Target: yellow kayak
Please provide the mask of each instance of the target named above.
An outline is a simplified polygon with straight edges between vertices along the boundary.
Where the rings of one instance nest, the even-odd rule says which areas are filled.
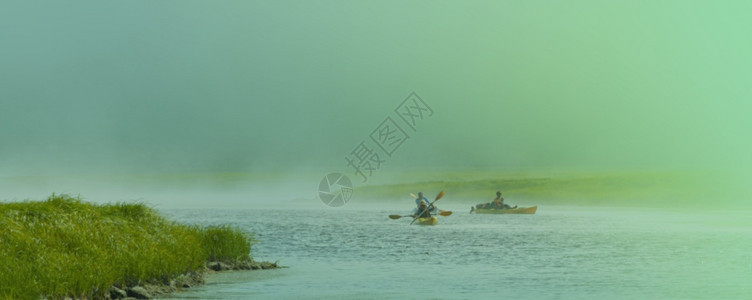
[[[529,207],[523,207],[507,209],[487,209],[471,207],[471,213],[488,214],[533,214],[537,211],[537,206],[533,206]]]
[[[431,217],[429,218],[417,218],[414,223],[414,224],[421,225],[436,225],[438,222],[438,218],[436,217]]]

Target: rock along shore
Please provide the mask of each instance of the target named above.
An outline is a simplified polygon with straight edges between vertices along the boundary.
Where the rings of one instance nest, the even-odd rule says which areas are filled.
[[[240,261],[238,262],[210,262],[206,264],[204,270],[181,275],[176,278],[164,284],[146,284],[127,287],[122,287],[112,286],[105,295],[105,299],[115,300],[116,299],[130,300],[135,299],[151,299],[182,291],[187,288],[203,285],[205,283],[204,276],[208,274],[225,271],[259,270],[282,268],[275,263],[268,262],[246,261]]]

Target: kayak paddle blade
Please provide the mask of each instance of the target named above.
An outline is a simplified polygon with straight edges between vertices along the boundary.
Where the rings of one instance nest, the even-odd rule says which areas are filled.
[[[439,213],[439,215],[444,216],[450,216],[452,213],[452,211],[445,211],[441,210]]]

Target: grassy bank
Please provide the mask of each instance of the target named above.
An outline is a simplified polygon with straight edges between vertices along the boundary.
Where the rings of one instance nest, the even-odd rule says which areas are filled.
[[[253,240],[252,235],[230,227],[201,227],[184,225],[167,220],[146,205],[121,203],[106,205],[97,205],[83,202],[79,199],[63,195],[53,195],[45,201],[35,201],[0,203],[0,298],[19,299],[36,299],[43,297],[103,298],[112,286],[123,288],[143,284],[166,284],[184,274],[203,272],[206,261],[249,261],[251,244]]]
[[[442,174],[440,180],[409,181],[402,183],[379,184],[356,187],[354,196],[383,201],[391,199],[409,199],[409,193],[416,193],[423,190],[430,199],[441,190],[447,191],[443,202],[470,204],[492,201],[496,190],[502,190],[508,203],[517,204],[591,205],[623,206],[674,207],[702,207],[728,196],[716,179],[699,174],[689,173],[606,173],[510,175],[501,174],[459,173],[453,174]],[[725,204],[734,204],[726,199]]]

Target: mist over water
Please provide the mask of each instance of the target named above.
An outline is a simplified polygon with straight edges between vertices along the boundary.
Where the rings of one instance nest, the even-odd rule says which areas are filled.
[[[436,111],[387,164],[392,169],[458,168],[462,169],[555,168],[720,170],[735,176],[748,176],[750,140],[744,128],[749,128],[750,92],[745,83],[751,69],[746,55],[752,46],[743,31],[749,21],[741,13],[750,6],[745,2],[689,4],[678,2],[603,3],[582,1],[572,3],[518,2],[431,3],[427,2],[233,2],[219,4],[190,1],[150,3],[138,1],[118,4],[91,2],[73,4],[12,2],[2,5],[3,45],[0,99],[0,160],[3,175],[158,172],[294,171],[302,169],[326,171],[345,167],[343,157],[363,139],[413,90]]]
[[[236,193],[271,200],[304,198],[315,202],[315,184],[328,172],[343,172],[362,185],[392,182],[399,172],[424,172],[409,181],[447,180],[431,172],[471,171],[526,172],[533,177],[549,177],[551,172],[689,172],[706,178],[700,185],[675,187],[694,190],[698,197],[711,197],[715,205],[746,203],[750,174],[749,103],[750,43],[743,30],[751,24],[741,13],[751,7],[745,2],[704,3],[660,2],[605,3],[582,1],[563,3],[536,2],[410,3],[388,2],[230,2],[219,4],[194,1],[152,3],[135,1],[126,3],[79,2],[75,4],[8,2],[0,12],[0,33],[4,38],[0,77],[0,199],[38,198],[55,191],[109,199],[143,199],[166,193]],[[388,156],[364,184],[344,159],[414,91],[433,110],[392,156]],[[249,175],[226,181],[226,173]]]

